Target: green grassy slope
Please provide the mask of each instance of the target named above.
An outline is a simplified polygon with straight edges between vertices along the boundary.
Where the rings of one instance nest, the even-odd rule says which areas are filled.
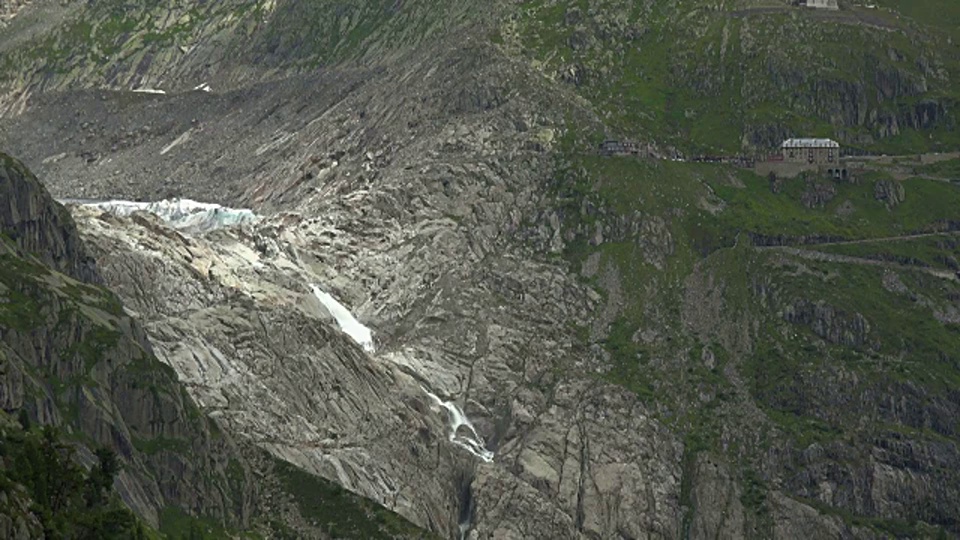
[[[775,488],[853,526],[894,537],[946,537],[956,533],[956,469],[960,436],[955,397],[960,387],[960,286],[957,279],[957,234],[960,201],[954,163],[877,165],[855,172],[853,182],[839,182],[814,174],[778,181],[730,166],[596,156],[597,133],[581,133],[580,141],[566,145],[552,195],[570,236],[565,253],[570,265],[618,309],[610,324],[581,333],[586,345],[601,344],[611,359],[600,377],[630,389],[686,440],[686,464],[703,452],[729,464],[740,478],[749,531],[762,538],[773,534],[767,490]],[[960,8],[944,2],[902,4],[903,13],[880,9],[829,13],[795,10],[776,3],[737,3],[707,10],[705,3],[533,1],[521,3],[521,16],[501,29],[502,45],[589,100],[608,125],[608,136],[650,140],[691,153],[728,153],[773,146],[788,135],[830,136],[866,150],[892,154],[952,150],[960,143],[953,109],[959,56],[949,20]],[[873,467],[887,468],[937,488],[928,491],[909,481],[868,494],[855,485]],[[886,499],[898,500],[898,512],[881,509]],[[909,460],[919,452],[942,465]],[[903,195],[894,201],[884,198],[888,188]],[[688,487],[680,497],[692,509]]]
[[[768,482],[785,482],[786,490],[801,500],[817,499],[816,487],[799,480],[825,464],[769,462],[770,452],[802,453],[814,445],[847,449],[847,457],[823,460],[852,475],[872,462],[870,447],[906,436],[916,448],[937,448],[947,443],[955,460],[960,427],[951,413],[960,382],[960,283],[953,278],[960,236],[951,232],[898,240],[889,238],[945,229],[959,221],[960,185],[942,180],[914,178],[903,181],[905,200],[890,208],[876,198],[876,183],[893,181],[883,171],[863,172],[850,184],[813,176],[783,181],[773,189],[767,178],[730,166],[591,156],[571,151],[553,193],[568,230],[577,231],[565,254],[575,270],[586,269],[590,260],[600,261],[588,281],[606,296],[617,294],[622,307],[611,325],[584,338],[586,342],[602,344],[611,357],[603,378],[630,389],[687,439],[687,452],[706,452],[733,462],[755,493],[750,518],[761,531],[768,529],[765,489]],[[936,517],[915,500],[900,515],[884,514],[840,499],[816,507],[879,533],[921,536],[954,529],[944,514],[957,510],[952,503],[938,507]],[[804,204],[805,193],[825,184],[832,188],[833,197],[822,205]],[[953,471],[923,472],[926,481],[955,485],[958,479]],[[894,413],[883,403],[892,396],[905,402],[910,414]],[[773,241],[799,245],[792,250],[762,246]],[[597,227],[604,231],[602,244],[595,244]],[[582,212],[584,198],[597,210]],[[619,278],[611,289],[611,271]],[[819,243],[860,240],[864,243]]]
[[[615,136],[654,139],[690,152],[729,153],[746,148],[773,148],[785,135],[830,136],[860,148],[896,153],[960,145],[957,120],[950,111],[960,95],[954,82],[960,74],[960,50],[943,21],[959,15],[957,5],[945,2],[904,2],[897,6],[917,18],[911,19],[888,10],[852,9],[830,12],[790,8],[781,3],[730,3],[718,8],[707,2],[632,2],[609,0],[601,2],[529,0],[520,4],[518,21],[503,26],[502,39],[514,50],[526,55],[550,76],[575,84],[579,93],[597,105]]]

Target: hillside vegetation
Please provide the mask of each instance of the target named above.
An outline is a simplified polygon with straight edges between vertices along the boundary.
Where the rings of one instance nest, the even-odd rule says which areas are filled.
[[[691,152],[734,153],[743,150],[769,150],[789,135],[834,137],[854,147],[893,154],[955,147],[960,141],[960,128],[952,110],[959,99],[955,82],[960,75],[960,44],[953,39],[956,30],[943,22],[957,16],[958,7],[950,2],[904,2],[896,6],[917,19],[904,18],[892,11],[854,7],[835,12],[791,8],[784,3],[646,2],[611,0],[599,2],[532,0],[520,3],[518,17],[503,27],[502,38],[512,49],[529,56],[549,76],[573,85],[581,95],[597,106],[615,136],[655,141]]]
[[[799,10],[775,2],[706,7],[702,2],[525,2],[500,34],[506,48],[527,56],[535,67],[591,102],[608,126],[606,134],[585,131],[563,148],[554,193],[568,262],[605,296],[605,324],[584,329],[584,346],[600,344],[609,355],[602,378],[631,389],[686,439],[685,475],[696,478],[704,456],[733,465],[749,537],[778,535],[773,492],[779,489],[848,525],[853,536],[942,537],[956,533],[956,475],[948,464],[960,460],[957,390],[960,386],[960,285],[956,276],[960,189],[953,160],[922,166],[870,166],[843,183],[812,173],[790,180],[729,166],[594,155],[601,136],[651,141],[684,153],[719,154],[770,150],[788,136],[830,136],[863,151],[902,153],[954,150],[960,142],[956,119],[957,27],[942,23],[960,12],[949,2],[881,3],[881,10],[849,9],[834,13]],[[703,519],[692,480],[683,496],[686,534],[692,535]],[[901,484],[886,475],[912,475]]]
[[[355,2],[272,0],[229,0],[221,2],[161,2],[152,0],[134,3],[111,0],[91,4],[84,9],[66,9],[43,16],[57,22],[44,32],[34,30],[38,23],[29,11],[13,21],[0,42],[0,90],[5,86],[10,102],[23,91],[52,91],[89,87],[131,90],[142,88],[187,91],[209,81],[218,91],[241,84],[320,69],[348,62],[384,62],[406,47],[412,47],[446,33],[452,25],[462,24],[477,13],[477,5],[450,2],[439,6],[427,0],[404,2],[402,9],[393,1]]]

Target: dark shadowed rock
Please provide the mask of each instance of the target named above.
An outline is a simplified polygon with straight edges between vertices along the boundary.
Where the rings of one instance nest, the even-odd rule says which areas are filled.
[[[905,200],[905,190],[901,182],[888,179],[876,181],[874,188],[874,195],[876,199],[886,205],[888,209],[893,209]]]
[[[46,189],[24,165],[10,156],[0,153],[0,229],[24,251],[36,256],[47,265],[80,281],[91,283],[100,283],[94,260],[86,253],[69,212],[51,198]]]

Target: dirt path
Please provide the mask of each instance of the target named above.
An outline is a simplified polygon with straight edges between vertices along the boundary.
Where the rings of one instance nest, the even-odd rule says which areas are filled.
[[[842,241],[828,242],[821,244],[812,244],[815,245],[849,245],[860,244],[879,243],[927,238],[941,236],[955,236],[960,235],[960,231],[943,232],[923,233],[875,238]]]
[[[814,9],[786,6],[769,6],[767,7],[753,7],[727,12],[730,17],[739,18],[786,13],[800,13],[815,20],[834,23],[867,26],[885,30],[900,30],[913,33],[909,26],[901,22],[898,15],[893,16],[873,10],[858,9],[837,11],[833,10]]]
[[[787,246],[754,246],[755,248],[760,249],[814,248],[822,246],[848,245],[878,243],[919,239],[940,236],[956,236],[960,235],[960,231],[943,231],[941,232],[922,233],[885,237],[881,237],[852,240],[828,241],[802,244],[798,244]]]
[[[888,165],[902,165],[907,166],[928,165],[960,158],[960,152],[936,152],[932,153],[911,154],[897,155],[886,155],[878,156],[874,155],[862,156],[846,156],[840,160],[863,161],[867,163],[872,163]]]
[[[806,249],[794,247],[760,247],[759,249],[777,250],[798,257],[809,260],[827,262],[835,262],[845,264],[855,264],[869,266],[873,266],[905,271],[918,271],[935,277],[952,281],[960,281],[957,272],[920,266],[909,265],[893,262],[823,252],[812,249]]]

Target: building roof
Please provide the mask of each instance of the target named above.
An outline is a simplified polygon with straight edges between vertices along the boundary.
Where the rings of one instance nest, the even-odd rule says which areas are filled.
[[[782,143],[781,148],[838,148],[840,147],[839,143],[830,139],[820,138],[791,138]]]

